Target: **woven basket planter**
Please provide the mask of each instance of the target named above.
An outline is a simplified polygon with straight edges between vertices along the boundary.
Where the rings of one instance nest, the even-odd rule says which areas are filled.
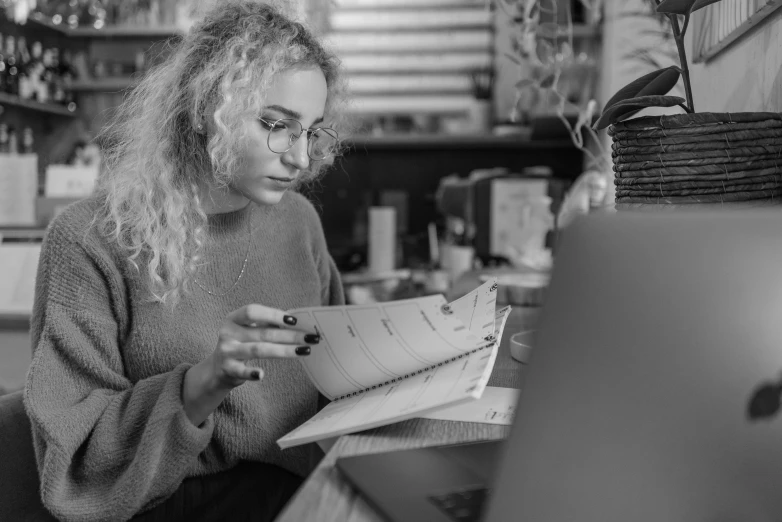
[[[655,117],[642,117],[611,125],[608,131],[613,140],[612,154],[615,177],[617,209],[640,209],[652,206],[721,205],[737,208],[782,204],[782,113],[695,113]]]

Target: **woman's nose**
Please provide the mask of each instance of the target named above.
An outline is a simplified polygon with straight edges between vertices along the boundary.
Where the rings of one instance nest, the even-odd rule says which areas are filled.
[[[283,161],[299,170],[304,170],[309,166],[308,145],[307,135],[303,133],[295,142],[291,148],[282,156]]]

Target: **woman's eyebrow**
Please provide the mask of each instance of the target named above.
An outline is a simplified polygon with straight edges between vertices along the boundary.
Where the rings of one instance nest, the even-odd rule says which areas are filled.
[[[274,110],[286,116],[297,120],[301,120],[302,115],[296,111],[287,108],[279,105],[274,104],[264,107],[270,110]],[[323,122],[324,118],[321,116],[314,121],[313,125]]]

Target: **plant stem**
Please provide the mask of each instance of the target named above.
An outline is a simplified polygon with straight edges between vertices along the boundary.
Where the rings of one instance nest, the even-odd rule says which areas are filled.
[[[695,112],[688,64],[686,54],[684,40],[684,32],[680,30],[679,23],[677,15],[669,15],[679,56],[686,96],[689,112]],[[689,20],[689,14],[685,18],[685,23],[684,27],[686,30]]]

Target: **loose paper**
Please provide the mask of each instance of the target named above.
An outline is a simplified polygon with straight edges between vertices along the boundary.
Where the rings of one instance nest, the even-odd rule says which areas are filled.
[[[520,392],[518,389],[491,387],[486,387],[480,399],[426,413],[419,416],[423,418],[439,420],[470,422],[503,425],[512,425]]]

